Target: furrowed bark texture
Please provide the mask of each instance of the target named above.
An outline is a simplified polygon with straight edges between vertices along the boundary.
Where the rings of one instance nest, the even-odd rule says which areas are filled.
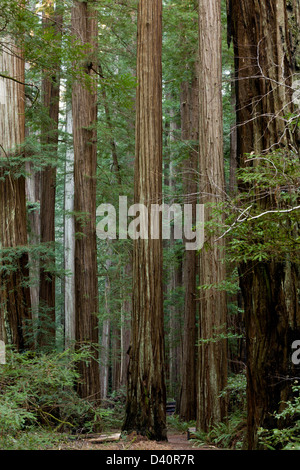
[[[25,115],[24,64],[21,51],[15,46],[10,38],[5,38],[9,44],[10,53],[0,51],[0,72],[11,78],[0,78],[0,130],[1,135],[0,144],[0,218],[1,222],[0,237],[0,248],[4,250],[0,258],[1,274],[0,297],[0,339],[11,342],[19,350],[23,350],[26,342],[24,335],[26,323],[31,318],[30,307],[30,292],[26,284],[28,280],[27,226],[26,211],[25,178],[16,175],[11,164],[11,159],[18,156],[22,158],[23,151],[18,147],[23,143],[25,135]],[[5,249],[14,249],[15,257],[7,262]],[[21,159],[17,164],[22,167]],[[12,256],[12,250],[8,258]]]
[[[133,275],[134,282],[133,291],[132,340],[128,380],[128,393],[124,429],[146,435],[151,439],[166,440],[166,401],[164,355],[163,308],[162,281],[162,239],[157,240],[152,239],[144,240],[139,239],[134,242]],[[138,11],[137,78],[138,84],[137,93],[135,181],[135,202],[144,204],[148,208],[152,204],[161,203],[162,193],[162,72],[161,59],[162,37],[162,0],[140,0]]]
[[[198,268],[198,259],[197,251],[185,251],[183,262],[183,283],[185,290],[184,325],[183,332],[182,363],[182,373],[180,399],[180,418],[187,422],[196,419],[197,399],[196,401],[197,378],[196,365],[197,349],[196,345],[197,337],[197,309],[198,305],[197,298],[196,283]],[[185,81],[181,87],[181,115],[182,137],[183,141],[187,141],[187,156],[183,163],[183,185],[185,197],[185,203],[193,205],[193,225],[196,221],[195,215],[196,211],[198,185],[197,180],[199,141],[199,100],[198,77],[193,77],[191,84]]]
[[[44,76],[42,82],[42,91],[43,105],[45,109],[46,119],[42,126],[42,143],[45,153],[49,153],[52,163],[48,164],[41,172],[40,235],[40,240],[50,252],[45,256],[43,261],[40,266],[40,280],[39,303],[42,327],[38,338],[40,347],[48,346],[53,347],[55,343],[55,277],[53,273],[55,262],[54,246],[55,240],[55,207],[56,185],[56,167],[58,139],[59,104],[60,82],[60,73],[59,68],[53,72],[52,76],[48,76],[49,72],[44,71]],[[43,24],[45,32],[54,30],[55,40],[61,41],[62,16],[59,7],[54,8],[53,2],[50,1],[47,13],[43,18]]]
[[[256,155],[265,154],[280,147],[288,149],[291,142],[296,149],[297,143],[287,127],[283,117],[292,111],[291,94],[291,85],[292,75],[296,68],[295,49],[300,46],[295,42],[295,36],[289,25],[288,10],[295,22],[299,15],[299,2],[287,2],[283,0],[274,0],[267,2],[261,2],[257,0],[230,0],[229,5],[229,37],[232,33],[235,55],[236,90],[237,108],[237,154],[239,167],[246,166],[247,153],[252,152]],[[291,360],[291,346],[293,341],[299,338],[300,330],[300,314],[297,290],[299,279],[296,265],[287,259],[281,263],[275,258],[269,262],[248,262],[240,265],[240,281],[245,307],[247,363],[248,439],[249,450],[259,448],[257,431],[259,427],[270,429],[278,426],[273,413],[282,409],[282,402],[290,398],[291,388],[291,377],[299,376]],[[274,202],[271,195],[258,203],[262,210],[269,209]]]
[[[200,203],[205,204],[205,221],[209,221],[212,217],[208,203],[215,204],[223,200],[224,188],[223,141],[222,114],[222,84],[221,29],[221,0],[215,0],[208,2],[200,0],[199,5],[199,173],[199,183]],[[226,292],[215,288],[199,290],[200,302],[199,334],[200,344],[199,348],[198,381],[198,401],[197,424],[198,428],[205,431],[222,420],[226,411],[225,401],[219,396],[226,383],[227,375],[227,347],[225,339],[218,339],[214,342],[202,343],[200,341],[215,338],[226,331]],[[200,285],[218,284],[225,280],[225,266],[222,260],[224,256],[224,240],[215,243],[216,235],[212,236],[206,235],[205,240],[209,247],[201,249],[200,258]]]
[[[72,99],[74,154],[74,181],[75,189],[74,200],[76,241],[75,242],[75,300],[76,322],[76,341],[78,345],[89,344],[93,350],[92,344],[98,344],[98,291],[97,268],[96,227],[96,186],[97,152],[96,143],[97,97],[96,85],[94,81],[92,68],[96,68],[97,24],[97,13],[91,9],[92,2],[75,1],[72,11],[72,29],[77,38],[83,45],[88,44],[93,47],[87,46],[86,63],[81,65],[86,79],[85,84],[82,76],[73,86]],[[79,367],[81,380],[79,384],[79,392],[82,397],[87,397],[93,400],[99,398],[100,387],[99,366],[97,360],[98,354],[95,350],[94,357],[88,365],[82,360]]]

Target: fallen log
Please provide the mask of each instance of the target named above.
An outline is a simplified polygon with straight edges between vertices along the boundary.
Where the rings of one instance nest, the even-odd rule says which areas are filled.
[[[110,442],[119,441],[121,437],[121,433],[114,433],[116,434],[106,435],[100,435],[99,437],[95,438],[88,439],[89,442],[95,444]]]

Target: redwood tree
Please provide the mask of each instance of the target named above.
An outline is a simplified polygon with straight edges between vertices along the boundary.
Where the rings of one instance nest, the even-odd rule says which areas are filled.
[[[0,260],[1,275],[0,296],[0,339],[11,342],[19,350],[24,349],[26,341],[25,334],[26,321],[31,318],[30,305],[30,292],[28,286],[27,221],[26,210],[25,178],[19,174],[23,172],[15,171],[16,159],[20,168],[22,168],[23,151],[22,146],[25,136],[25,110],[24,61],[22,57],[22,52],[13,42],[12,38],[6,37],[9,48],[0,51],[0,131],[1,135],[0,158]],[[9,327],[7,332],[5,325]]]
[[[299,19],[299,2],[288,2],[284,0],[265,2],[254,0],[229,0],[229,35],[233,37],[235,58],[237,123],[237,155],[239,168],[255,165],[262,165],[262,157],[267,157],[272,150],[282,148],[282,158],[288,158],[289,152],[297,147],[297,142],[285,123],[284,116],[293,111],[291,96],[291,82],[295,64],[293,53],[298,43],[292,43],[294,28],[290,28],[287,10],[288,5],[294,19]],[[250,261],[240,264],[240,283],[244,299],[245,313],[247,359],[248,444],[249,449],[259,448],[257,431],[259,426],[270,429],[278,426],[274,414],[291,395],[291,377],[298,375],[295,371],[289,352],[294,339],[298,339],[300,330],[300,311],[297,291],[298,283],[298,275],[297,266],[287,258],[279,259],[276,252],[271,260],[266,262]],[[277,207],[275,196],[271,191],[261,197],[257,191],[256,203],[261,212]],[[248,158],[251,151],[256,158]],[[243,186],[241,190],[248,189]]]
[[[58,63],[55,69],[50,73],[44,70],[42,84],[42,94],[43,104],[45,111],[45,119],[42,126],[42,141],[44,152],[49,154],[52,161],[41,171],[41,191],[40,214],[40,241],[45,244],[45,249],[49,252],[41,263],[40,270],[39,313],[41,316],[41,329],[39,337],[39,343],[41,347],[49,346],[53,346],[55,342],[55,277],[53,273],[55,261],[54,251],[55,235],[55,206],[56,184],[56,167],[58,139],[59,104],[60,82],[60,65]],[[46,10],[43,14],[43,23],[45,34],[51,33],[56,41],[61,42],[62,16],[61,6],[58,1],[55,9],[53,0],[50,0]]]
[[[197,379],[196,362],[197,350],[196,344],[197,338],[197,309],[199,305],[197,299],[198,295],[196,283],[197,279],[199,259],[197,252],[195,250],[185,251],[183,262],[183,282],[185,293],[184,322],[183,333],[182,362],[182,373],[180,399],[180,408],[179,412],[182,420],[189,421],[196,419],[196,415],[197,403],[196,399]],[[184,198],[185,203],[193,205],[193,225],[196,221],[195,214],[197,200],[198,184],[199,121],[199,103],[198,78],[194,72],[191,82],[184,82],[181,87],[181,117],[182,139],[187,142],[187,154],[182,166]]]
[[[222,111],[222,66],[221,43],[221,0],[199,0],[199,185],[200,203],[205,204],[205,223],[212,220],[211,205],[222,201],[224,193],[223,132]],[[205,245],[200,254],[200,284],[213,286],[200,291],[199,338],[200,342],[199,349],[198,413],[197,418],[197,424],[200,429],[206,431],[213,425],[218,423],[223,419],[226,410],[224,400],[220,398],[220,393],[226,384],[227,370],[227,348],[225,339],[221,339],[226,327],[226,292],[220,288],[220,283],[225,280],[224,249],[224,240],[215,241],[216,235],[211,235],[206,228]]]
[[[91,349],[93,357],[89,365],[83,360],[79,367],[80,374],[79,391],[81,396],[94,400],[99,398],[100,386],[98,355],[97,348],[94,347],[98,342],[98,298],[96,228],[96,179],[97,161],[96,132],[97,110],[97,90],[94,70],[97,70],[97,13],[92,7],[95,2],[75,1],[72,10],[72,27],[73,33],[81,44],[86,47],[86,60],[78,67],[79,79],[73,84],[72,95],[74,157],[74,192],[75,230],[76,237],[75,246],[75,287],[76,341],[78,346],[87,345]]]
[[[128,389],[125,421],[122,429],[129,431],[135,431],[152,439],[166,440],[166,402],[164,352],[162,271],[162,239],[152,239],[140,239],[134,240],[133,273],[133,290],[132,339],[128,377]],[[136,134],[135,177],[135,202],[143,204],[149,208],[151,204],[160,204],[162,196],[162,66],[161,62],[162,44],[162,0],[140,0],[138,10],[137,65]]]

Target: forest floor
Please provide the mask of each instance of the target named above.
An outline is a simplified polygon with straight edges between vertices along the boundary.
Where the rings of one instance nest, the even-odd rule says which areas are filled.
[[[168,434],[168,442],[163,442],[149,441],[146,437],[138,436],[134,433],[131,434],[115,442],[111,442],[99,443],[91,442],[91,439],[84,439],[82,438],[74,440],[69,443],[65,443],[59,446],[59,450],[98,450],[111,451],[138,450],[136,451],[145,450],[164,450],[168,451],[179,450],[189,450],[193,451],[200,450],[219,450],[216,447],[207,445],[200,446],[196,446],[194,440],[188,440],[186,434],[178,434],[172,432]]]

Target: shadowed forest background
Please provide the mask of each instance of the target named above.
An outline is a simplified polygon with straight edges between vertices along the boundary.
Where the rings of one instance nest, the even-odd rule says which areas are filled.
[[[195,446],[210,445],[233,450],[300,449],[300,323],[299,286],[300,78],[300,0],[113,0],[42,0],[1,0],[0,25],[0,337],[6,355],[0,355],[0,449],[52,449],[74,437],[120,431],[124,441],[134,433],[150,441],[165,442],[172,431],[186,433],[192,426]],[[186,250],[187,233],[177,237],[173,218],[169,239],[124,238],[118,225],[116,236],[102,237],[95,230],[105,214],[96,209],[105,203],[114,206],[118,222],[120,196],[127,197],[128,207],[135,204],[191,205],[190,231],[197,230],[196,204],[204,205],[204,246],[199,250]],[[138,222],[139,212],[127,220]]]

